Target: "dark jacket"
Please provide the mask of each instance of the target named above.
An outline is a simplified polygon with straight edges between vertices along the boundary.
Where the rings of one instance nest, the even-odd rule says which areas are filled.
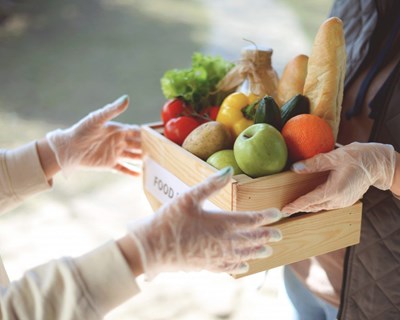
[[[382,191],[372,187],[363,197],[363,211],[361,235],[360,243],[347,249],[345,261],[341,302],[339,309],[338,319],[345,320],[380,319],[385,320],[400,319],[400,201],[388,191]],[[374,77],[374,73],[385,67],[387,63],[400,57],[400,0],[339,0],[334,3],[331,15],[341,18],[344,23],[347,53],[348,57],[345,90],[358,75],[364,64],[373,65],[369,73],[365,76],[356,100],[355,106],[347,116],[356,116],[360,111],[357,106],[357,100],[362,101],[369,87],[370,80]],[[388,79],[380,85],[380,89],[370,104],[371,116],[375,121],[370,136],[370,141],[392,144],[396,150],[400,153],[400,64],[398,60],[393,68]]]

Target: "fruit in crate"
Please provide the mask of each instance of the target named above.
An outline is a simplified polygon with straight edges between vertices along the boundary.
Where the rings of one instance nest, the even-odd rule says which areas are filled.
[[[254,118],[254,123],[265,123],[269,124],[273,126],[278,130],[280,130],[282,125],[282,121],[281,110],[272,97],[267,95],[260,100],[257,107]]]
[[[232,149],[225,149],[227,150],[222,150],[218,151],[210,156],[207,160],[207,163],[214,167],[218,169],[222,169],[228,166],[232,167],[234,171],[233,175],[242,174],[243,172],[238,165],[234,156],[234,153]]]
[[[187,135],[191,132],[188,127],[192,130],[202,123],[215,120],[221,103],[230,92],[225,92],[217,90],[217,84],[228,72],[235,65],[219,56],[208,56],[197,52],[193,54],[191,67],[183,69],[173,69],[166,71],[161,80],[161,88],[165,98],[169,100],[164,105],[161,112],[161,117],[166,129],[166,137],[178,144],[182,144]],[[171,138],[167,129],[170,121],[179,122],[178,126],[175,122],[172,127],[179,127],[179,138]],[[191,121],[187,119],[176,121],[181,117],[188,117],[194,119]],[[199,124],[196,127],[194,120]],[[181,121],[184,125],[180,125]],[[186,136],[182,135],[185,132]]]
[[[209,157],[214,153],[220,150],[232,148],[232,144],[229,132],[228,131],[223,124],[215,121],[211,121],[202,124],[195,129],[187,136],[182,145],[183,148],[200,158],[205,160]]]
[[[200,114],[202,118],[200,121],[206,122],[209,121],[216,121],[217,116],[220,109],[220,106],[214,105],[216,106],[211,106],[204,109]]]
[[[182,116],[170,119],[164,126],[164,135],[169,139],[179,145],[181,145],[189,134],[200,125],[199,121],[192,117],[188,116]]]
[[[167,101],[163,106],[161,112],[161,118],[163,122],[164,126],[169,120],[183,116],[190,116],[193,112],[190,107],[186,104],[184,100],[180,98],[175,98]]]
[[[301,114],[289,119],[282,129],[282,134],[285,140],[288,150],[290,162],[294,162],[310,158],[317,154],[332,151],[335,143],[332,129],[327,121],[315,115],[309,114]]]
[[[233,140],[235,140],[241,132],[253,124],[254,124],[254,116],[256,108],[255,107],[259,100],[259,96],[252,94],[247,95],[241,92],[234,92],[225,98],[222,104],[216,119],[219,122],[225,125],[229,130]]]
[[[271,60],[272,50],[264,52],[267,63],[272,73],[265,74],[265,81],[272,81],[268,90],[258,82],[263,77],[255,77],[248,74],[245,67],[251,64],[241,62],[236,65],[225,61],[221,58],[207,56],[197,53],[193,55],[191,68],[168,70],[160,81],[165,98],[170,99],[167,103],[170,109],[163,118],[166,136],[181,145],[201,124],[216,120],[228,130],[233,146],[233,157],[242,171],[251,177],[259,177],[280,172],[292,162],[309,158],[319,153],[331,151],[333,149],[339,123],[346,61],[342,23],[339,18],[330,18],[321,27],[316,37],[310,57],[303,55],[296,56],[286,67],[280,80],[274,72]],[[186,142],[184,148],[199,157],[208,161],[211,152],[225,147],[211,136],[221,138],[220,134],[214,132],[195,134]],[[250,63],[259,54],[258,49],[244,51]],[[234,92],[225,89],[236,90],[242,82],[240,90],[254,93]],[[264,69],[259,68],[250,72],[257,72]],[[171,137],[171,132],[180,138]]]
[[[285,141],[279,131],[271,125],[264,123],[259,123],[250,126],[242,132],[241,132],[234,144],[234,156],[240,168],[248,175],[254,178],[277,173],[283,170],[287,161],[287,149]]]
[[[309,100],[306,96],[299,94],[297,94],[291,98],[285,103],[283,105],[281,108],[281,114],[282,126],[291,118],[292,118],[300,114],[306,114],[310,113],[310,104]]]

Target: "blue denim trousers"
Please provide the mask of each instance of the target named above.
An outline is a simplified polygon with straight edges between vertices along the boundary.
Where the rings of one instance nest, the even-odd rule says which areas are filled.
[[[307,288],[304,285],[297,277],[292,270],[290,266],[284,266],[284,282],[287,295],[295,310],[295,320],[333,320],[337,319],[338,309],[332,305],[317,297]]]

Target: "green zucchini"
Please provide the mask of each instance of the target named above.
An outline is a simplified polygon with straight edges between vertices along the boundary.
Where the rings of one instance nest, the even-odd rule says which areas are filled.
[[[281,107],[281,111],[282,125],[283,125],[291,118],[297,115],[302,114],[310,113],[310,105],[309,100],[306,96],[299,94],[297,94],[288,101]]]
[[[279,106],[277,105],[275,101],[272,97],[267,95],[268,96],[263,97],[259,103],[256,111],[254,119],[254,123],[266,123],[274,126],[277,130],[281,130],[282,126],[281,113]]]

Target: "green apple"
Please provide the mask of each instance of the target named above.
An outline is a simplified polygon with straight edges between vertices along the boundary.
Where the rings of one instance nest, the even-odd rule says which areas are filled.
[[[244,173],[254,178],[277,173],[283,170],[286,164],[288,155],[287,147],[285,143],[284,139],[279,131],[271,125],[262,123],[252,125],[243,131],[242,131],[235,141],[233,151],[234,149],[234,156],[239,166]]]
[[[232,167],[234,171],[233,175],[242,174],[243,172],[238,165],[235,159],[233,150],[229,149],[225,149],[227,150],[221,150],[214,153],[208,158],[206,162],[218,169],[222,169],[228,166]]]

